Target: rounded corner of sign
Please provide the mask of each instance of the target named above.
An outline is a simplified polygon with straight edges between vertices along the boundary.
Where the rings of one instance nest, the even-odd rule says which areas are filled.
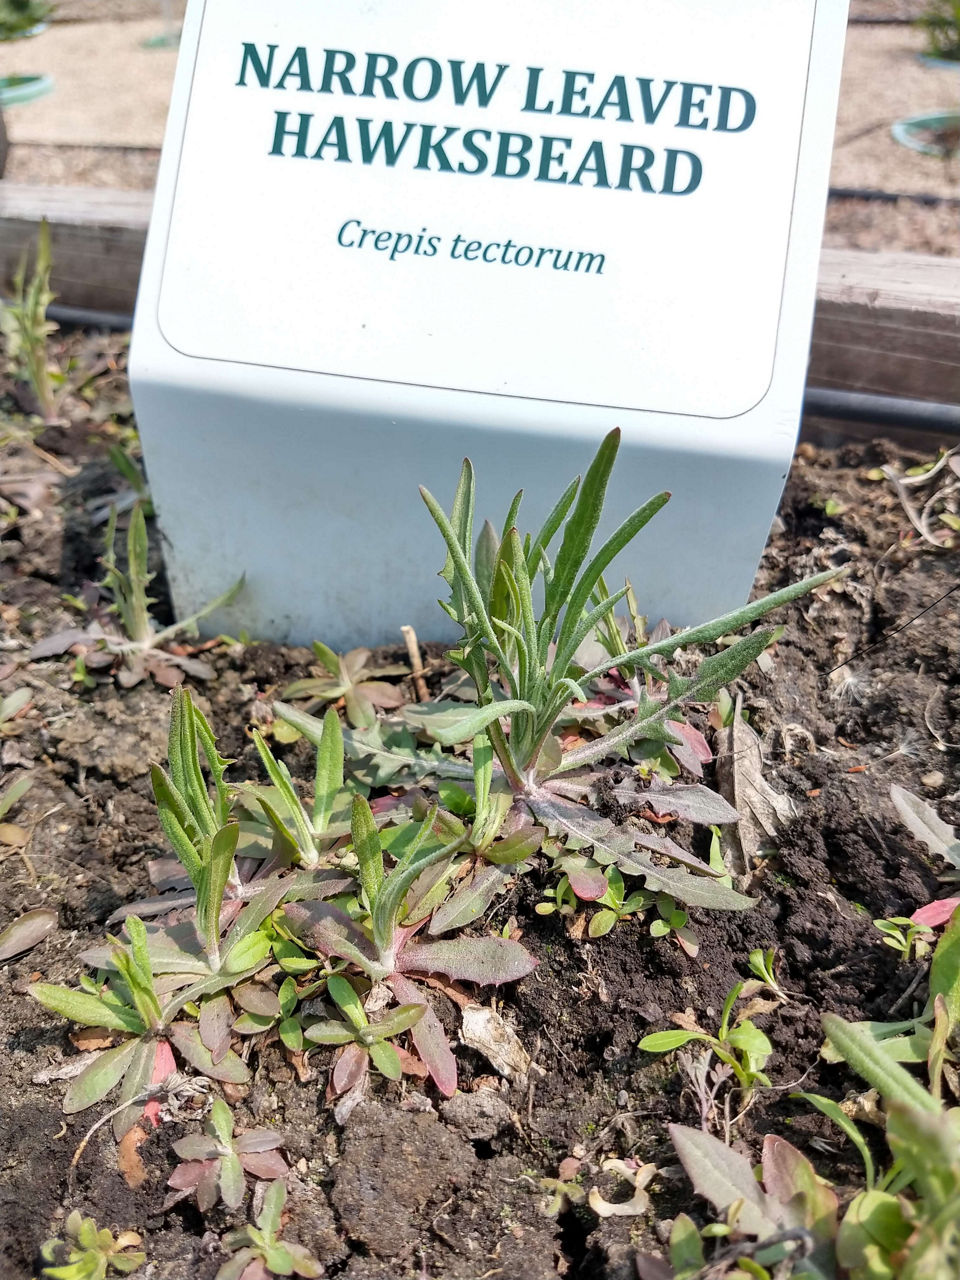
[[[157,333],[169,349],[181,356],[191,359],[192,353],[186,350],[170,337],[164,322],[163,311],[163,296],[162,291],[154,313],[154,317]]]
[[[750,403],[741,408],[730,411],[706,415],[717,420],[728,421],[743,417],[756,411],[764,402],[770,393],[774,379],[774,370],[772,366],[766,382],[760,394],[751,393]]]

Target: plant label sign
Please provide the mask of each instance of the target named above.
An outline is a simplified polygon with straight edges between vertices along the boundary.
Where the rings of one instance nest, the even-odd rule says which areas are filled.
[[[463,455],[476,464],[481,517],[501,520],[517,487],[526,487],[521,526],[530,529],[612,426],[622,427],[623,447],[607,505],[613,522],[663,487],[674,500],[622,562],[647,613],[686,623],[740,604],[749,591],[795,444],[805,372],[846,16],[843,0],[524,0],[313,0],[190,0],[141,285],[131,363],[134,394],[177,607],[190,612],[244,570],[248,581],[232,621],[258,636],[343,644],[392,640],[406,621],[428,636],[444,634],[432,575],[445,553],[416,489],[421,482],[449,504]]]

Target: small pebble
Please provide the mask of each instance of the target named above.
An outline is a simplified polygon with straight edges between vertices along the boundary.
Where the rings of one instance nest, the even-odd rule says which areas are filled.
[[[622,1090],[617,1094],[616,1105],[620,1108],[626,1108],[629,1104],[629,1095],[626,1090]]]
[[[944,785],[944,774],[940,771],[931,771],[921,777],[921,782],[927,789],[938,789]]]

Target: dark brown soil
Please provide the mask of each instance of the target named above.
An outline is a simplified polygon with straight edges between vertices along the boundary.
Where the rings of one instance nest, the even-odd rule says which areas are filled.
[[[960,822],[960,682],[957,674],[960,592],[884,641],[958,581],[958,552],[925,551],[906,537],[910,528],[890,488],[865,473],[896,451],[880,443],[829,452],[800,447],[758,582],[764,590],[832,564],[850,563],[851,575],[826,594],[788,610],[770,674],[754,669],[739,689],[764,744],[769,782],[793,798],[798,815],[756,877],[757,909],[740,915],[693,913],[702,948],[694,960],[631,921],[599,941],[574,941],[558,919],[533,913],[540,894],[531,875],[497,911],[497,924],[513,916],[540,963],[532,977],[499,994],[498,1006],[534,1060],[526,1079],[495,1084],[502,1106],[489,1104],[490,1064],[469,1048],[458,1050],[463,1098],[444,1105],[429,1086],[379,1084],[341,1130],[325,1101],[326,1050],[313,1055],[313,1080],[302,1084],[274,1045],[250,1056],[255,1081],[235,1108],[239,1128],[265,1123],[282,1129],[292,1165],[290,1233],[318,1254],[329,1274],[358,1280],[589,1277],[628,1280],[637,1242],[658,1245],[653,1219],[598,1219],[584,1206],[546,1218],[540,1178],[554,1177],[566,1156],[579,1158],[585,1187],[618,1194],[599,1162],[611,1153],[659,1165],[652,1189],[656,1218],[666,1219],[693,1200],[665,1135],[668,1121],[700,1122],[671,1059],[659,1061],[636,1049],[638,1039],[687,1009],[710,1027],[755,946],[776,946],[789,1002],[759,1019],[777,1048],[768,1069],[772,1082],[736,1126],[735,1140],[754,1152],[764,1132],[786,1132],[841,1184],[856,1176],[856,1160],[823,1120],[789,1097],[793,1085],[842,1097],[853,1081],[818,1059],[821,1011],[882,1019],[914,978],[870,923],[874,917],[904,915],[943,893],[922,849],[896,822],[887,794],[895,781],[926,797],[949,823]],[[106,461],[106,443],[122,426],[124,405],[102,430],[85,423],[47,431],[36,443],[75,474],[65,478],[26,442],[7,442],[0,457],[0,493],[17,508],[0,545],[0,696],[28,684],[33,704],[0,740],[4,784],[29,768],[36,783],[9,819],[30,832],[25,848],[0,846],[5,887],[0,924],[39,904],[58,908],[61,927],[29,955],[0,968],[0,1276],[15,1280],[35,1274],[38,1246],[75,1206],[113,1228],[136,1229],[163,1280],[210,1280],[223,1260],[216,1238],[238,1216],[215,1210],[205,1221],[187,1202],[163,1215],[161,1205],[182,1121],[166,1122],[140,1148],[148,1178],[137,1190],[127,1187],[108,1128],[98,1131],[79,1164],[75,1191],[68,1188],[68,1165],[97,1111],[63,1119],[60,1082],[33,1083],[75,1054],[65,1025],[23,995],[32,976],[72,983],[80,969],[77,952],[102,936],[105,919],[120,904],[150,893],[144,861],[165,847],[150,795],[148,765],[164,755],[168,692],[147,682],[125,692],[103,671],[90,691],[73,682],[73,658],[26,662],[33,641],[77,620],[62,593],[80,594],[97,575],[100,531],[90,528],[87,501],[121,484]],[[307,673],[310,652],[251,643],[207,652],[217,675],[196,690],[240,776],[258,776],[248,725],[268,718],[268,702],[287,681]],[[310,760],[302,745],[285,750],[291,771],[307,777]],[[41,473],[40,489],[18,497],[9,478]]]

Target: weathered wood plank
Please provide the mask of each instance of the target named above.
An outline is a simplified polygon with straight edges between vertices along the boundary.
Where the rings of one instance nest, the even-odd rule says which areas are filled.
[[[91,188],[47,187],[5,182],[0,185],[0,289],[7,291],[24,249],[34,241],[41,218],[46,217],[50,223],[53,259],[52,288],[63,305],[127,313],[133,310],[153,193]]]
[[[823,250],[809,368],[809,384],[951,403],[960,401],[960,259],[903,254]]]
[[[948,402],[960,400],[960,259],[825,249],[822,255],[808,379],[813,385]],[[33,241],[40,218],[46,215],[51,225],[54,258],[53,287],[63,305],[129,313],[133,309],[152,197],[150,193],[87,188],[33,186],[0,182],[0,289],[7,289],[24,248]]]

